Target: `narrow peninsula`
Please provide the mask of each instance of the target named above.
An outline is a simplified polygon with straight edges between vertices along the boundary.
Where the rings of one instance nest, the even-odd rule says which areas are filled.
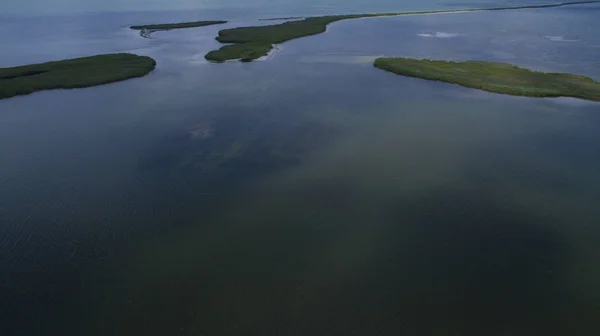
[[[88,57],[7,68],[0,68],[0,99],[8,98],[19,95],[25,95],[38,91],[56,89],[68,89],[90,87],[144,76],[154,70],[156,63],[154,59],[146,56],[140,56],[133,54],[122,53],[118,54],[107,54]]]
[[[227,21],[198,21],[194,22],[187,22],[177,23],[161,24],[139,25],[129,27],[134,30],[139,30],[141,36],[147,38],[153,33],[158,31],[162,31],[176,29],[180,29],[200,27],[227,23]]]
[[[310,17],[300,20],[290,21],[279,24],[263,26],[240,27],[231,29],[221,30],[216,38],[219,42],[232,44],[210,52],[205,57],[208,61],[221,62],[229,60],[239,60],[248,62],[267,55],[273,49],[273,45],[294,39],[324,33],[328,24],[342,20],[375,17],[453,13],[468,12],[513,10],[522,9],[536,9],[587,4],[600,3],[600,1],[578,1],[576,2],[567,2],[554,4],[490,8],[445,10],[412,12],[365,14],[337,15]]]
[[[456,62],[412,59],[406,58],[377,58],[374,63],[375,67],[400,75],[447,83],[457,84],[466,87],[496,93],[519,96],[538,97],[571,97],[594,101],[600,101],[600,83],[588,77],[564,73],[550,73],[538,72],[516,66],[511,64],[479,61]]]

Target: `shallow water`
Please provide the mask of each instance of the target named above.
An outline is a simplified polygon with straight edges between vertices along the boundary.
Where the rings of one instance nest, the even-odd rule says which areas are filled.
[[[600,79],[600,41],[593,29],[600,5],[556,9],[365,19],[334,23],[326,34],[288,42],[266,62],[207,64],[202,56],[219,45],[213,38],[222,27],[255,24],[260,16],[229,8],[207,19],[235,18],[229,25],[157,33],[145,40],[126,28],[129,24],[171,21],[194,17],[194,12],[119,12],[28,19],[6,18],[0,26],[19,35],[4,38],[1,67],[98,53],[124,51],[155,57],[159,67],[147,77],[89,89],[44,92],[0,101],[0,335],[385,335],[401,333],[435,335],[597,335],[600,329],[599,211],[595,203],[599,196],[600,105],[575,99],[536,99],[504,96],[398,76],[374,69],[370,61],[379,55],[503,61],[541,70],[578,73]]]

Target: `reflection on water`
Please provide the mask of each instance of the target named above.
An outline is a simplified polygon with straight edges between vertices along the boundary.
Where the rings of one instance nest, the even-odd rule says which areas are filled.
[[[0,333],[8,335],[386,335],[401,333],[435,335],[596,335],[600,330],[600,288],[598,209],[594,202],[599,196],[600,109],[597,104],[573,99],[533,99],[501,96],[449,85],[396,76],[374,70],[366,59],[377,54],[499,60],[508,57],[521,64],[598,76],[597,57],[585,44],[593,40],[588,24],[596,17],[564,9],[510,13],[460,16],[414,17],[351,21],[334,25],[328,34],[291,42],[272,60],[249,64],[204,64],[196,56],[214,48],[212,28],[157,34],[151,41],[131,36],[137,47],[158,59],[159,68],[148,77],[85,90],[43,92],[0,102],[0,316]],[[419,36],[425,32],[461,34],[451,39]],[[513,22],[539,22],[545,25],[525,28]],[[101,47],[92,43],[76,52],[91,52]],[[547,36],[562,36],[579,41],[567,43]],[[400,43],[389,44],[391,27]],[[352,45],[341,43],[353,36]]]

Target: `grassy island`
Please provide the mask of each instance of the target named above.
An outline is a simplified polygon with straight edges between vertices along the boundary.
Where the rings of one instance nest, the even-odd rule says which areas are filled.
[[[59,61],[0,69],[0,99],[21,95],[29,94],[37,91],[55,89],[66,89],[90,87],[125,80],[131,78],[144,76],[155,68],[156,63],[151,57],[122,53],[120,54],[109,54]]]
[[[458,62],[423,60],[403,58],[379,58],[374,62],[375,67],[400,75],[461,85],[467,87],[496,93],[521,96],[538,97],[572,97],[595,101],[600,101],[600,83],[588,77],[563,73],[548,73],[538,72],[518,67],[510,64],[478,61]]]
[[[251,27],[243,27],[221,30],[218,35],[217,40],[222,43],[233,43],[218,50],[212,51],[204,57],[210,61],[222,62],[228,60],[239,59],[243,61],[250,61],[267,55],[269,51],[273,48],[273,44],[281,43],[289,40],[312,35],[320,34],[326,31],[326,26],[331,23],[342,20],[347,19],[371,16],[378,16],[376,15],[337,15],[333,16],[312,17],[297,21],[291,21],[274,25]]]
[[[194,22],[173,23],[167,24],[159,24],[141,25],[131,26],[130,28],[134,30],[140,30],[140,35],[144,37],[149,37],[150,34],[154,32],[167,30],[178,29],[191,28],[207,26],[227,23],[227,21],[198,21]]]
[[[279,24],[264,26],[240,27],[231,29],[221,30],[218,34],[217,40],[222,43],[229,43],[235,46],[225,46],[218,50],[212,51],[205,56],[206,60],[218,62],[237,59],[244,61],[250,61],[266,55],[273,48],[273,44],[281,43],[297,38],[324,33],[328,24],[342,20],[375,17],[436,14],[446,13],[507,10],[524,9],[538,9],[582,4],[599,3],[600,1],[579,1],[554,4],[511,7],[503,7],[493,8],[445,10],[414,12],[368,14],[337,15],[314,17],[310,17],[300,20],[286,22]]]

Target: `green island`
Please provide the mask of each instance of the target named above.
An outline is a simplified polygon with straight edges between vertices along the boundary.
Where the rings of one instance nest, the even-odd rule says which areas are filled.
[[[129,27],[134,30],[139,30],[141,36],[147,38],[153,33],[159,31],[190,28],[201,27],[220,24],[224,24],[229,21],[222,21],[205,21],[187,22],[177,23],[161,24],[139,25]]]
[[[571,97],[594,101],[600,101],[600,83],[588,77],[564,73],[550,73],[538,72],[515,66],[511,64],[479,61],[458,62],[401,58],[377,58],[374,63],[375,67],[400,75],[455,84],[470,88],[496,93],[520,96],[537,97]]]
[[[141,77],[151,72],[156,66],[155,60],[149,57],[123,53],[118,54],[107,54],[81,58],[6,68],[0,68],[0,99],[8,98],[19,95],[24,95],[43,90],[80,88],[89,87],[125,80],[130,78]]]
[[[232,44],[210,52],[205,57],[208,61],[221,62],[232,60],[251,61],[267,55],[273,49],[273,45],[294,39],[324,33],[328,24],[342,20],[375,17],[414,15],[487,11],[498,11],[524,9],[536,9],[585,4],[600,3],[600,1],[578,1],[553,4],[475,9],[467,9],[445,10],[413,12],[389,13],[363,14],[339,15],[309,17],[301,20],[291,21],[273,25],[261,26],[241,27],[219,31],[217,41]]]

